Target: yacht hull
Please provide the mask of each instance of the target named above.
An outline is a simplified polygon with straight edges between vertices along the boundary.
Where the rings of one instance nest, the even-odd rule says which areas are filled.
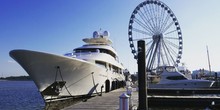
[[[9,55],[14,59],[20,64],[33,80],[39,90],[43,96],[45,100],[54,98],[58,98],[72,96],[91,95],[95,93],[103,92],[107,92],[118,87],[123,85],[124,78],[123,74],[116,74],[110,71],[105,68],[99,66],[94,63],[92,63],[79,59],[71,57],[57,55],[41,52],[25,50],[12,50]]]
[[[179,80],[178,82],[176,81],[171,81],[164,83],[153,84],[149,84],[149,88],[187,88],[191,89],[202,88],[208,88],[212,87],[213,83],[214,83],[214,81],[202,80],[196,80],[192,79],[190,80]]]

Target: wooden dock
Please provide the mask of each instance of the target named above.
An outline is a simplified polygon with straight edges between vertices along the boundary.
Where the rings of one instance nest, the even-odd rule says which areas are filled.
[[[218,94],[203,94],[201,95],[202,92],[206,93],[205,90],[192,90],[194,91],[186,90],[177,90],[179,93],[174,92],[175,90],[166,89],[158,90],[150,90],[149,88],[148,92],[151,94],[148,94],[148,108],[156,108],[160,107],[164,108],[169,107],[184,107],[192,108],[197,107],[195,108],[201,107],[198,109],[204,109],[208,107],[211,108],[220,108],[220,93]],[[98,96],[91,98],[84,102],[80,102],[70,106],[63,109],[61,110],[118,110],[119,108],[119,96],[126,91],[125,87],[121,89],[118,89],[110,92],[102,94],[102,96]],[[132,104],[132,110],[133,110],[137,109],[138,103],[138,92],[133,90],[131,98]],[[217,90],[208,90],[206,90],[211,92],[209,93],[216,93]],[[156,94],[153,94],[152,91],[156,92]],[[171,93],[175,93],[173,95],[169,94]],[[167,91],[169,95],[166,94]],[[200,93],[201,94],[196,94],[196,93]],[[159,92],[160,90],[160,94],[158,94]],[[182,94],[185,93],[186,91],[186,94]],[[214,105],[211,104],[215,103],[214,104]],[[191,93],[190,95],[188,94]]]
[[[102,96],[97,96],[87,100],[88,101],[83,102],[80,102],[76,104],[70,106],[63,109],[61,110],[118,110],[119,108],[119,96],[124,92],[126,92],[126,89],[122,89],[124,88],[120,89],[119,89],[112,91],[111,92],[102,94]],[[134,95],[134,96],[138,96],[136,95],[138,94]]]

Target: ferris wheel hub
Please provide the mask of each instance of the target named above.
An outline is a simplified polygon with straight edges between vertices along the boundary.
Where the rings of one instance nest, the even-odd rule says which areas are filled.
[[[153,35],[152,38],[154,41],[157,41],[163,38],[163,34],[158,34],[160,35]]]

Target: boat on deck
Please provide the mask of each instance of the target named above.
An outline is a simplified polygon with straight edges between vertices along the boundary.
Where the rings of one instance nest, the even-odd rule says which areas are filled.
[[[99,94],[101,92],[108,92],[123,86],[125,81],[124,68],[122,64],[119,61],[117,53],[113,47],[111,46],[112,42],[109,38],[109,32],[107,31],[101,32],[95,31],[92,38],[86,38],[82,40],[87,43],[80,47],[76,48],[70,53],[63,55],[59,55],[43,52],[28,50],[21,50],[19,49],[10,51],[10,55],[14,60],[18,62],[29,75],[31,77],[45,100],[45,101],[70,97],[85,96],[90,96],[95,94]]]

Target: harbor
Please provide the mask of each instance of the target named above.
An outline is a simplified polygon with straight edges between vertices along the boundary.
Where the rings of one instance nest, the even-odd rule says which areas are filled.
[[[6,1],[0,4],[3,11],[2,15],[1,32],[2,36],[7,36],[1,41],[10,41],[10,43],[6,42],[1,42],[5,49],[1,49],[3,54],[1,65],[0,90],[0,109],[7,110],[28,110],[32,109],[43,110],[220,110],[220,87],[219,55],[219,51],[216,47],[218,39],[218,25],[215,27],[218,21],[219,13],[214,14],[213,10],[206,7],[208,3],[213,8],[219,9],[218,2],[196,1],[187,2],[183,1],[175,3],[167,0],[158,0],[128,1],[124,6],[124,1],[90,1],[84,2],[76,0],[74,1],[59,1],[55,0],[53,3],[40,1],[17,2],[13,3]],[[202,45],[206,45],[206,52],[202,53],[203,48]],[[210,16],[211,13],[216,16]]]

